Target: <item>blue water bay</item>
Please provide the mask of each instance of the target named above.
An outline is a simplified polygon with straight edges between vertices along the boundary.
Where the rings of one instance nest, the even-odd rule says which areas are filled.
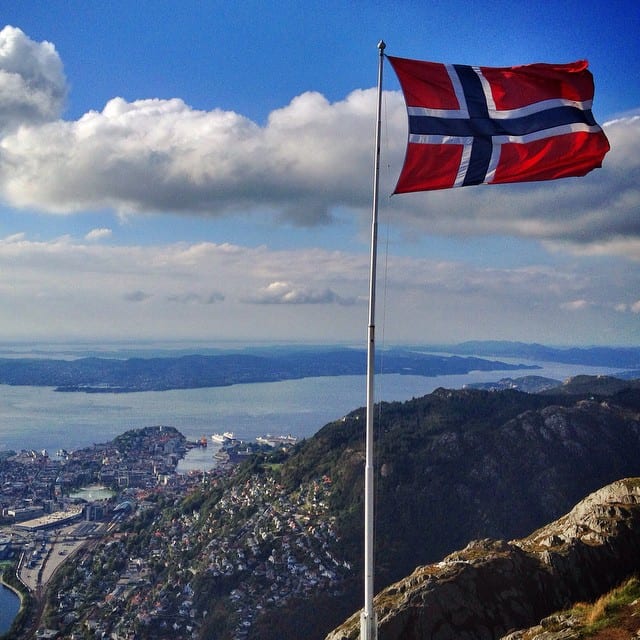
[[[20,601],[18,596],[11,590],[3,585],[0,585],[0,635],[5,634],[9,629],[20,608]]]
[[[113,394],[105,393],[56,392],[52,388],[0,385],[0,451],[10,449],[29,449],[55,451],[61,448],[71,450],[110,440],[128,429],[154,425],[175,426],[190,440],[229,430],[246,441],[265,434],[292,434],[300,438],[311,436],[324,425],[365,404],[365,376],[331,376],[267,383],[240,384],[226,387]],[[430,377],[390,374],[376,376],[376,400],[401,401],[429,393],[438,387],[459,388],[468,383],[494,381],[514,373],[495,371],[491,372],[474,372],[464,375]],[[610,373],[600,368],[572,365],[538,363],[543,369],[518,372],[520,376],[529,373],[560,379],[579,373]]]

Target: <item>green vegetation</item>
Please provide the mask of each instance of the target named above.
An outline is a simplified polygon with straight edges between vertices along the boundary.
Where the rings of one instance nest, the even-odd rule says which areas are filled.
[[[640,596],[640,580],[636,577],[632,577],[623,584],[597,599],[593,604],[578,603],[570,612],[584,623],[580,629],[581,637],[591,636],[603,629],[616,626],[620,621],[626,610],[631,604],[636,604]]]
[[[544,619],[541,625],[545,633],[561,635],[570,629],[571,638],[590,638],[594,640],[622,640],[638,636],[640,632],[640,581],[637,576],[633,576],[621,584],[592,602],[579,602],[570,609],[556,613]],[[540,626],[535,626],[525,631],[522,636],[523,640],[529,640],[540,637]]]

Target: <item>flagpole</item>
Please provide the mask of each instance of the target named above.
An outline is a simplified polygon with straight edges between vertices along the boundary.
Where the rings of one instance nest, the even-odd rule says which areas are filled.
[[[367,366],[366,431],[365,490],[364,564],[364,606],[361,615],[361,640],[377,640],[377,620],[373,604],[374,592],[374,475],[373,460],[374,454],[373,443],[374,387],[375,357],[375,308],[376,286],[377,242],[379,176],[382,93],[382,79],[385,43],[381,40],[378,44],[379,58],[377,96],[377,118],[376,125],[371,238],[371,248],[368,333]]]

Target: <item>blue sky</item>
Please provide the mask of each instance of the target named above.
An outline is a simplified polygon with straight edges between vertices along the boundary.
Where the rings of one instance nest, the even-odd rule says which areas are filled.
[[[637,344],[640,340],[640,38],[640,5],[637,0],[517,2],[196,2],[39,2],[24,0],[3,7],[0,43],[0,335],[4,340],[147,339],[359,341],[365,337],[377,43],[383,37],[389,55],[486,66],[588,59],[596,82],[594,112],[613,145],[602,168],[583,178],[528,185],[485,186],[388,198],[401,167],[406,135],[404,104],[390,65],[385,65],[378,322],[386,342],[456,342],[471,339],[508,339],[556,344]]]

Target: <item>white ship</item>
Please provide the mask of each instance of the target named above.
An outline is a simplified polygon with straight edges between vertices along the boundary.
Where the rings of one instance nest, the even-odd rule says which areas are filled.
[[[217,433],[211,436],[212,441],[221,444],[227,443],[235,439],[235,436],[233,432],[228,432],[228,431],[221,434]]]
[[[259,444],[267,445],[272,447],[293,446],[297,441],[297,437],[290,435],[278,435],[274,436],[269,434],[257,437],[256,440]]]

